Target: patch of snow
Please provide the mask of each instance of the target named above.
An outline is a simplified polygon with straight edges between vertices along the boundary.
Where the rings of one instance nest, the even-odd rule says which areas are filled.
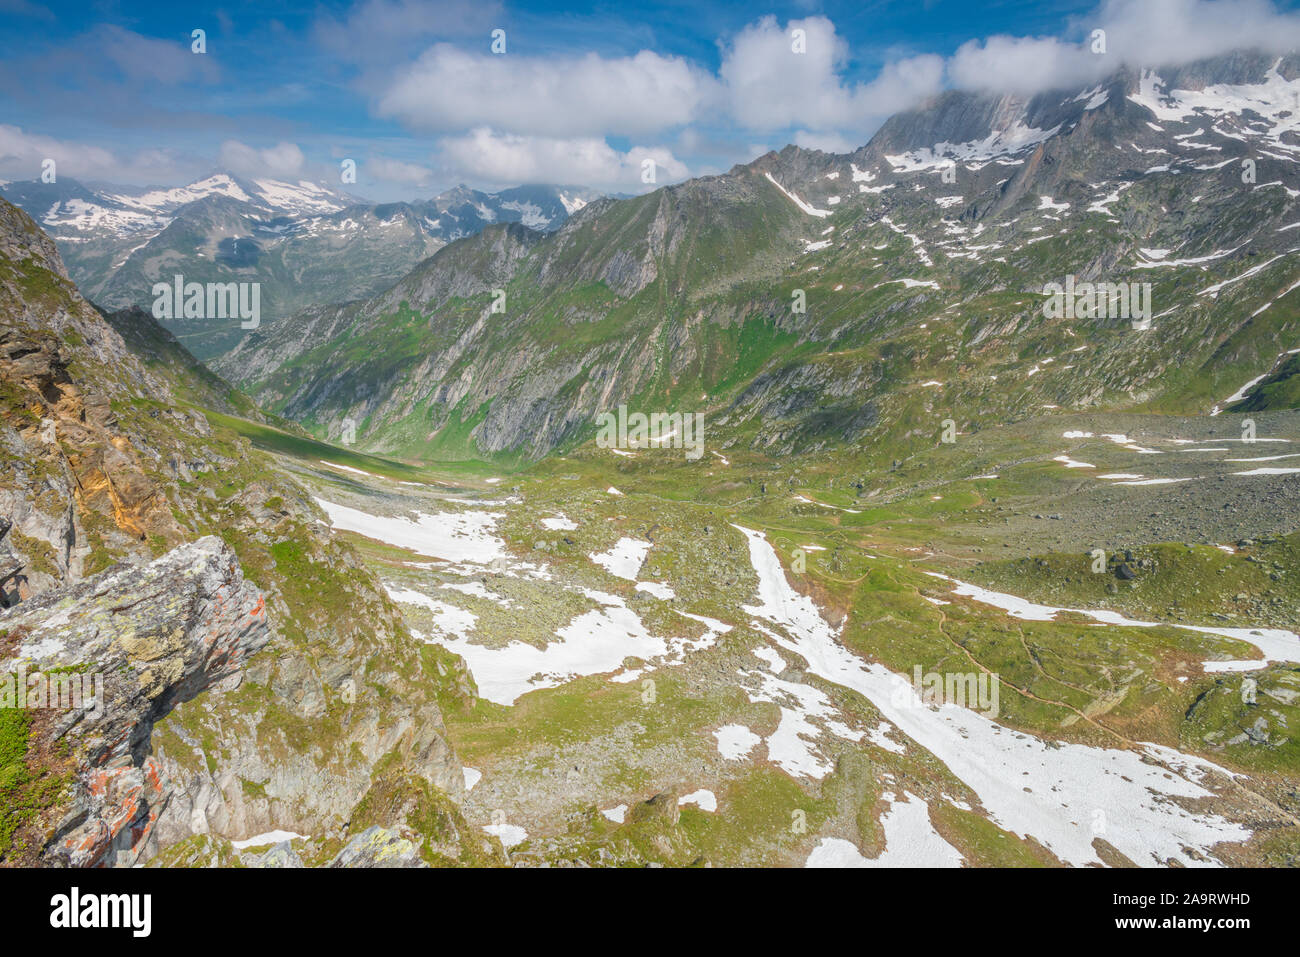
[[[277,844],[298,839],[307,839],[309,836],[282,830],[271,830],[246,839],[231,842],[232,847],[238,850],[254,847]]]
[[[904,801],[892,804],[881,819],[886,846],[884,851],[874,859],[866,858],[850,841],[831,837],[824,837],[805,862],[805,868],[957,868],[964,862],[963,856],[936,831],[930,820],[926,802],[904,791]]]
[[[429,515],[416,511],[416,519],[372,515],[354,508],[314,498],[315,503],[326,513],[333,528],[357,533],[376,540],[425,555],[457,562],[488,564],[508,558],[504,541],[494,534],[497,520],[504,517],[504,513],[483,511],[448,512]]]
[[[700,789],[678,798],[678,806],[694,805],[707,812],[717,812],[717,800],[715,794],[707,789]]]
[[[674,599],[676,596],[674,590],[666,584],[650,582],[638,582],[635,586],[635,590],[646,593],[665,601]]]
[[[771,173],[764,173],[765,177],[783,194],[795,204],[800,210],[809,215],[820,218],[826,217],[832,215],[831,211],[816,208],[805,202],[793,192],[787,190],[783,187],[772,177]]]
[[[1139,865],[1153,866],[1174,858],[1189,866],[1203,865],[1215,843],[1248,840],[1250,830],[1211,812],[1191,812],[1169,798],[1205,798],[1214,794],[1202,783],[1209,772],[1229,774],[1211,763],[1153,743],[1122,750],[1048,741],[1003,727],[982,714],[952,705],[930,708],[917,697],[910,681],[876,663],[867,663],[842,646],[810,598],[792,590],[776,554],[762,533],[735,526],[748,540],[751,562],[759,576],[758,604],[744,609],[780,630],[768,630],[774,641],[806,660],[809,673],[863,694],[903,733],[936,756],[975,793],[994,822],[1016,834],[1032,836],[1068,864],[1102,863],[1093,845],[1095,812],[1101,810],[1107,823],[1102,838]]]
[[[528,836],[527,832],[522,826],[507,824],[494,824],[484,826],[483,830],[499,838],[506,849],[516,846],[526,840]]]
[[[594,553],[588,556],[593,562],[604,568],[611,574],[631,581],[635,581],[652,543],[625,537],[617,542],[611,549],[603,553]]]
[[[713,732],[716,739],[719,753],[725,760],[740,760],[748,757],[752,750],[762,739],[747,727],[739,724],[731,724],[721,727]]]

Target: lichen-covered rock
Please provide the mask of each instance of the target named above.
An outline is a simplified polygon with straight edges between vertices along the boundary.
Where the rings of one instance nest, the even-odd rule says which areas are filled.
[[[46,730],[51,739],[64,743],[77,778],[71,807],[49,837],[43,854],[49,861],[76,866],[133,863],[156,849],[152,830],[175,787],[150,754],[149,742],[154,722],[173,707],[212,685],[236,686],[245,660],[266,644],[268,633],[264,596],[246,579],[232,550],[213,536],[179,547],[148,564],[120,564],[92,578],[45,593],[0,614],[0,628],[9,636],[0,670],[27,675],[73,669],[83,690]]]
[[[332,868],[352,867],[373,868],[421,868],[430,866],[421,859],[418,845],[395,829],[386,828],[376,825],[353,837],[328,866]]]

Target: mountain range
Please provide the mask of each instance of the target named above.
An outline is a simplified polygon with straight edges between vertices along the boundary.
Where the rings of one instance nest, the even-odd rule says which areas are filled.
[[[141,189],[100,184],[92,187],[64,178],[55,183],[15,182],[0,187],[1,195],[33,216],[60,245],[72,277],[97,303],[109,308],[152,307],[154,282],[171,282],[177,273],[195,282],[261,282],[264,319],[275,322],[305,307],[380,292],[442,246],[497,222],[519,222],[540,230],[551,230],[599,194],[580,188],[522,186],[490,194],[461,185],[427,200],[379,204],[367,202],[332,186],[306,181],[291,183],[267,178],[251,179],[219,171],[184,187]],[[238,339],[239,325],[179,320],[168,325],[201,359],[218,355]]]
[[[706,412],[729,445],[797,452],[887,435],[906,449],[919,418],[947,409],[965,427],[1056,409],[1121,408],[1207,413],[1256,376],[1279,374],[1296,342],[1293,288],[1295,201],[1300,194],[1296,59],[1242,54],[1172,70],[1124,72],[1095,87],[1023,98],[951,92],[917,110],[895,116],[863,148],[844,156],[790,147],[729,171],[630,199],[594,201],[550,234],[499,224],[441,250],[383,293],[356,302],[312,308],[246,335],[214,367],[264,405],[326,437],[353,420],[364,447],[408,457],[517,455],[532,459],[591,435],[596,414],[621,404]],[[1072,276],[1084,282],[1150,283],[1154,315],[1144,332],[1111,317],[1055,319],[1044,316],[1043,290]],[[1275,397],[1295,390],[1273,382]]]

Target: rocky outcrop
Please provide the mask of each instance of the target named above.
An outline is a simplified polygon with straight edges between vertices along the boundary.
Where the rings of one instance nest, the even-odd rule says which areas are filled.
[[[268,641],[266,606],[263,595],[245,579],[233,552],[215,537],[181,546],[145,566],[122,563],[92,578],[51,591],[0,614],[0,628],[8,637],[3,668],[15,677],[63,672],[71,686],[64,709],[45,700],[46,713],[58,716],[37,725],[44,746],[58,742],[75,777],[66,812],[44,838],[42,856],[45,862],[75,866],[133,864],[157,850],[153,830],[175,787],[151,754],[150,738],[154,722],[177,704],[212,686],[230,689],[240,682],[242,665]]]
[[[328,866],[335,868],[420,868],[429,866],[419,857],[419,845],[393,829],[374,826],[355,836]]]

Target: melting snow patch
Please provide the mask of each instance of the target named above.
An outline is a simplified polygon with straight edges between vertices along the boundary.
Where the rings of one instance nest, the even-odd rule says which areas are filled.
[[[717,808],[717,800],[715,794],[707,789],[700,789],[689,794],[681,796],[678,800],[678,806],[695,805],[705,812],[715,812]]]
[[[454,636],[464,640],[468,640],[468,633],[475,628],[478,616],[457,606],[431,598],[421,592],[385,584],[385,590],[394,601],[424,607],[433,613],[432,622],[438,634],[444,636]]]
[[[954,594],[1002,609],[1013,617],[1033,621],[1052,621],[1060,612],[1068,612],[1092,618],[1104,624],[1132,627],[1172,627],[1239,640],[1255,646],[1270,660],[1300,662],[1300,636],[1283,629],[1233,628],[1152,622],[1131,619],[1117,612],[1100,609],[1072,609],[1041,605],[1016,596],[997,592],[953,579],[935,572],[926,572],[931,576],[951,582],[954,587]]]
[[[522,826],[506,824],[494,824],[484,826],[483,830],[499,838],[506,849],[516,846],[526,840],[528,835],[526,830]]]
[[[308,836],[282,830],[272,830],[247,839],[231,842],[232,847],[238,850],[254,847],[276,844],[297,839],[307,839]]]
[[[625,537],[619,540],[609,551],[602,553],[594,553],[589,556],[592,561],[606,569],[609,573],[630,581],[635,581],[652,543]]]
[[[1250,462],[1273,461],[1300,457],[1300,453],[1287,454],[1272,456],[1266,456],[1250,458],[1229,458],[1224,461],[1228,462],[1241,463]]]
[[[761,646],[756,648],[752,649],[754,655],[767,663],[772,672],[778,675],[784,671],[787,665],[784,659],[774,650],[766,646]]]
[[[768,760],[792,776],[821,779],[833,770],[833,765],[825,759],[815,745],[826,731],[851,741],[861,740],[864,734],[849,728],[838,720],[839,712],[833,708],[827,695],[818,689],[801,683],[786,681],[763,672],[748,672],[761,679],[761,689],[747,692],[751,701],[763,701],[778,704],[781,717],[777,728],[766,740]]]
[[[344,465],[337,464],[323,460],[316,460],[321,464],[333,469],[376,479],[384,479],[384,477],[367,471]]]
[[[497,520],[504,517],[504,513],[479,511],[451,512],[430,515],[416,512],[416,519],[373,515],[356,509],[315,498],[316,504],[326,512],[333,528],[353,532],[392,545],[434,557],[480,564],[487,564],[507,558],[504,541],[493,534]]]
[[[780,629],[768,633],[783,647],[805,659],[809,672],[864,695],[902,732],[941,761],[973,791],[996,824],[1015,833],[1035,837],[1063,861],[1078,865],[1101,863],[1094,846],[1093,812],[1101,810],[1107,822],[1105,840],[1139,865],[1155,866],[1173,858],[1188,866],[1204,865],[1212,847],[1222,841],[1246,841],[1251,831],[1212,813],[1190,811],[1172,799],[1208,798],[1214,794],[1202,783],[1208,773],[1228,773],[1204,760],[1150,743],[1123,750],[1048,741],[1003,727],[980,713],[951,705],[929,708],[917,697],[910,681],[877,663],[867,663],[843,647],[810,598],[791,589],[776,553],[762,533],[735,526],[748,540],[751,561],[758,575],[758,605],[744,609]]]
[[[853,514],[860,514],[861,510],[854,509],[832,505],[814,501],[804,496],[796,494],[794,497],[796,500],[806,504],[813,504],[825,508],[838,510]]]
[[[897,155],[886,155],[885,159],[899,172],[913,172],[949,167],[955,162],[973,162],[986,161],[1002,156],[1006,156],[1032,147],[1056,134],[1061,129],[1059,125],[1047,131],[1026,126],[1018,120],[1006,129],[992,132],[983,140],[959,143],[941,142],[930,148],[924,148]]]
[[[649,594],[662,600],[670,600],[676,597],[674,590],[669,586],[665,584],[650,582],[638,582],[635,586],[635,590]]]
[[[824,838],[809,856],[805,864],[806,868],[950,868],[961,867],[964,857],[935,830],[929,818],[928,807],[925,801],[905,792],[903,801],[892,804],[881,819],[886,845],[884,852],[874,859],[866,858],[850,841],[830,837]]]
[[[499,704],[513,705],[520,696],[532,690],[557,686],[574,677],[617,671],[628,656],[649,659],[667,654],[669,648],[667,642],[651,635],[634,612],[621,604],[583,613],[555,633],[561,640],[548,643],[544,649],[519,641],[511,641],[503,648],[491,648],[462,639],[443,639],[439,643],[465,659],[482,697]]]
[[[1254,378],[1239,388],[1235,393],[1214,406],[1210,413],[1211,416],[1218,416],[1222,411],[1223,406],[1230,405],[1236,402],[1243,400],[1254,387],[1267,378],[1270,373],[1268,372]]]
[[[1174,478],[1164,477],[1166,478],[1136,479],[1128,479],[1117,481],[1113,484],[1119,485],[1142,486],[1175,484],[1194,480],[1200,477],[1190,477]]]
[[[888,734],[892,727],[886,723],[881,723],[867,733],[867,740],[881,748],[896,753],[904,753],[906,749],[904,745],[892,739]]]
[[[731,760],[740,760],[746,758],[761,739],[746,726],[737,724],[723,726],[714,732],[719,752],[724,759]]]
[[[816,208],[805,202],[793,192],[787,190],[783,187],[772,177],[771,173],[765,173],[766,178],[782,193],[794,203],[800,210],[809,215],[820,218],[830,216],[832,211]]]
[[[510,607],[514,604],[511,600],[488,590],[481,580],[461,583],[442,583],[437,587],[458,592],[491,601],[503,607]]]

